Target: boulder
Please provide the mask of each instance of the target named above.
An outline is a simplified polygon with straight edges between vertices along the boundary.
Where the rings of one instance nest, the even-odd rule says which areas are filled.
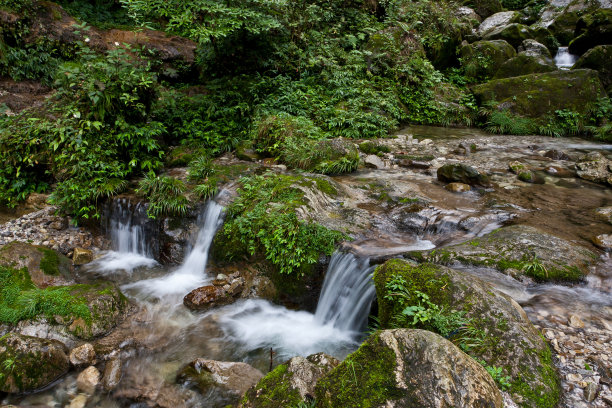
[[[591,152],[580,158],[576,163],[576,167],[578,176],[583,179],[598,183],[612,185],[612,161],[606,158],[605,156],[598,152]]]
[[[503,63],[497,71],[494,77],[495,79],[521,76],[536,73],[550,72],[557,70],[557,68],[550,58],[539,56],[528,55],[525,53],[519,53],[517,56]]]
[[[491,184],[488,176],[479,172],[474,168],[461,163],[457,163],[455,164],[446,164],[437,169],[437,179],[443,182],[459,182],[470,185],[487,186]]]
[[[72,257],[74,266],[75,265],[83,265],[89,263],[93,261],[93,252],[90,250],[85,249],[77,247],[78,248],[74,248]]]
[[[561,389],[558,375],[553,364],[551,351],[538,330],[532,325],[524,311],[514,300],[472,274],[432,264],[416,265],[400,259],[392,259],[377,268],[374,275],[378,304],[378,317],[382,328],[387,327],[409,307],[434,308],[445,316],[454,315],[448,321],[459,318],[460,329],[443,333],[478,361],[482,360],[488,367],[496,367],[506,379],[510,393],[515,401],[521,401],[521,407],[554,408],[559,401]],[[447,323],[441,325],[425,320],[424,324],[418,320],[412,327],[439,331],[448,329]],[[403,281],[405,296],[389,296],[396,291],[389,283]],[[425,302],[421,301],[420,292],[428,297]],[[457,406],[451,403],[444,406]],[[406,322],[413,322],[412,317]],[[421,373],[419,378],[427,374]]]
[[[606,95],[605,91],[599,80],[597,72],[592,70],[583,69],[581,70],[561,71],[533,74],[517,77],[492,80],[484,84],[472,86],[472,91],[481,105],[495,101],[498,105],[509,108],[512,113],[531,118],[540,119],[548,114],[553,114],[557,110],[567,109],[588,116],[591,103]]]
[[[338,366],[339,360],[323,353],[318,353],[307,357],[295,357],[280,365],[268,374],[253,387],[248,390],[241,402],[239,408],[272,408],[296,406],[306,400],[312,400],[315,394],[315,386],[322,377]]]
[[[526,275],[539,281],[580,281],[589,271],[589,266],[594,263],[597,257],[593,252],[574,243],[540,231],[533,227],[524,225],[514,225],[499,229],[481,237],[473,239],[469,242],[454,245],[430,251],[412,252],[408,256],[416,260],[449,265],[456,264],[482,266],[496,269],[504,273],[515,276]]]
[[[244,287],[244,278],[236,278],[231,283],[221,286],[209,285],[195,289],[185,296],[183,300],[184,305],[190,309],[195,310],[207,310],[216,307],[229,304],[235,301],[240,295]]]
[[[463,4],[470,6],[481,18],[486,18],[497,13],[501,12],[503,8],[500,0],[464,0]]]
[[[248,364],[240,362],[223,362],[199,358],[195,360],[180,370],[177,376],[177,382],[184,384],[195,384],[202,394],[214,393],[218,402],[222,399],[224,404],[233,404],[250,388],[258,383],[265,376],[262,372],[253,367]]]
[[[571,160],[571,157],[564,152],[554,149],[552,149],[545,152],[544,156],[553,160],[565,160],[563,161]]]
[[[612,85],[612,45],[600,45],[589,50],[578,59],[572,69],[592,69],[598,71],[600,79],[605,87],[609,89]]]
[[[492,41],[478,41],[472,44],[467,44],[462,47],[460,51],[461,57],[461,63],[464,68],[467,77],[477,80],[486,79],[492,77],[503,63],[516,56],[516,51],[509,43],[503,40],[496,40]]]
[[[520,18],[520,13],[513,11],[508,11],[504,12],[499,12],[492,15],[487,18],[479,25],[477,33],[482,37],[492,32],[507,26],[508,25],[517,22]]]
[[[89,365],[94,364],[96,358],[96,354],[93,346],[89,343],[86,343],[71,350],[69,357],[70,363],[74,366]]]
[[[68,285],[74,283],[73,270],[71,262],[68,258],[56,251],[42,246],[36,246],[22,242],[15,241],[7,244],[0,247],[0,265],[16,269],[27,268],[32,283],[41,289],[50,286]]]
[[[516,48],[521,45],[524,40],[535,38],[535,34],[531,28],[525,25],[518,23],[514,23],[492,30],[483,36],[483,40],[504,40]]]
[[[582,16],[576,25],[576,37],[569,43],[569,52],[573,54],[580,55],[592,48],[599,45],[603,45],[612,44],[612,10],[608,9],[599,9],[592,13]]]
[[[378,169],[384,169],[385,165],[381,158],[375,155],[369,155],[365,157],[364,162],[365,166],[368,167]]]
[[[550,51],[545,45],[540,43],[535,40],[531,39],[527,39],[522,42],[518,49],[519,54],[523,54],[529,56],[538,57],[542,57],[549,60],[552,64],[552,56]]]
[[[103,374],[102,381],[102,385],[105,390],[110,391],[114,390],[120,382],[122,373],[122,365],[120,357],[115,357],[107,361],[105,367]]]
[[[493,380],[484,368],[452,343],[437,334],[423,330],[394,329],[377,332],[365,341],[357,351],[347,357],[345,361],[318,382],[316,388],[317,407],[329,408],[342,407],[419,407],[444,408],[448,407],[463,408],[503,408],[502,397]]]
[[[100,381],[100,373],[98,369],[94,366],[90,366],[79,374],[76,380],[77,388],[78,390],[87,394],[92,395],[95,391]]]
[[[69,361],[65,347],[60,341],[43,339],[10,333],[0,338],[0,392],[17,393],[34,391],[50,384],[69,370]]]

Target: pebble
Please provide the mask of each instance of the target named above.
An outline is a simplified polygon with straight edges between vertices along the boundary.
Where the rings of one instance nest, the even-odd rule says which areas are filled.
[[[585,325],[583,321],[576,315],[571,315],[569,319],[569,323],[571,327],[578,328],[584,328]]]
[[[594,401],[597,395],[598,388],[596,384],[592,382],[589,382],[584,390],[584,396],[587,401],[590,402]]]

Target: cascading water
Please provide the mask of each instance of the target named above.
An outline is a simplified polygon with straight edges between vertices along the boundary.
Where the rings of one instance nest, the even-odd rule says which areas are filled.
[[[576,56],[569,53],[568,47],[559,47],[558,51],[554,59],[556,66],[561,69],[570,69],[574,64],[576,60]]]
[[[179,295],[183,296],[191,290],[204,285],[211,279],[205,273],[209,250],[216,232],[222,223],[223,207],[214,201],[210,201],[207,205],[204,213],[199,217],[198,224],[201,226],[195,244],[183,263],[178,269],[171,273],[162,277],[145,280],[133,283],[125,286],[126,289],[139,288],[145,288],[152,295],[160,297],[170,295]]]
[[[374,268],[370,266],[368,258],[358,258],[350,253],[336,252],[331,259],[315,314],[315,319],[322,324],[329,324],[341,330],[360,331],[365,328],[369,312],[375,293],[375,289],[371,279]]]

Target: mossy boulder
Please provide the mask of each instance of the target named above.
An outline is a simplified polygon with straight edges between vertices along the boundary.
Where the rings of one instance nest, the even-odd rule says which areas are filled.
[[[589,50],[578,59],[572,69],[592,69],[598,71],[600,79],[603,85],[609,90],[612,85],[612,45],[599,45]]]
[[[465,0],[461,3],[474,9],[474,10],[481,18],[486,18],[496,13],[501,12],[503,8],[500,0]]]
[[[539,281],[580,281],[589,271],[589,266],[594,263],[597,257],[593,252],[577,244],[540,231],[534,227],[523,225],[514,225],[499,229],[482,237],[474,239],[468,242],[428,251],[410,253],[409,257],[421,261],[450,265],[455,264],[482,266],[496,269],[504,273],[516,276],[527,275]],[[529,170],[523,169],[518,174]]]
[[[446,164],[437,169],[437,179],[443,182],[459,182],[470,185],[487,186],[491,185],[489,177],[470,166],[460,163],[453,164]]]
[[[312,399],[315,393],[315,386],[321,377],[327,374],[340,363],[337,359],[323,353],[318,353],[307,357],[295,357],[277,367],[263,378],[259,383],[247,391],[240,404],[239,408],[262,408],[295,407],[302,402]]]
[[[576,163],[577,174],[580,178],[594,182],[603,184],[612,185],[612,161],[599,152],[591,152],[579,158]]]
[[[612,9],[600,9],[592,13],[582,16],[577,23],[575,32],[576,36],[569,44],[569,53],[580,55],[590,49],[598,45],[612,44]]]
[[[357,407],[364,408],[388,406],[407,407],[420,407],[491,408],[503,407],[502,397],[493,380],[483,367],[449,341],[434,333],[423,330],[396,329],[377,332],[365,341],[357,351],[347,357],[345,361],[318,382],[316,388],[317,407],[325,408],[348,407]]]
[[[552,114],[557,110],[562,110],[566,109],[584,115],[589,115],[590,105],[606,94],[596,71],[584,69],[581,70],[559,71],[526,75],[517,77],[491,80],[487,83],[473,86],[472,90],[479,104],[486,104],[495,101],[498,105],[508,109],[514,114],[526,117],[539,119],[548,114]]]
[[[33,391],[47,386],[69,371],[69,361],[66,348],[62,343],[56,340],[48,340],[35,337],[20,335],[12,332],[0,338],[0,392],[19,393]]]
[[[530,74],[554,71],[557,69],[550,59],[540,56],[535,56],[519,53],[520,54],[502,64],[494,76],[495,79],[521,76]]]
[[[492,32],[502,28],[508,25],[519,21],[520,17],[520,13],[513,11],[505,11],[503,12],[499,12],[492,15],[485,19],[479,26],[477,30],[477,34],[482,37]]]
[[[387,327],[392,322],[393,316],[403,311],[405,307],[422,305],[416,295],[417,290],[429,296],[429,301],[444,310],[460,312],[467,321],[465,328],[469,331],[469,345],[465,344],[461,334],[452,339],[464,347],[473,358],[484,361],[487,366],[501,368],[503,375],[509,377],[509,390],[515,400],[522,400],[521,406],[537,408],[555,407],[559,400],[561,390],[558,376],[553,364],[550,349],[537,329],[533,326],[520,306],[510,297],[494,289],[491,285],[468,273],[433,264],[424,264],[416,265],[400,259],[392,259],[377,268],[374,275],[379,311],[379,319],[382,327]],[[396,296],[390,296],[388,282],[403,278],[407,292],[412,295],[407,302],[398,302]]]
[[[515,48],[521,45],[522,42],[527,39],[531,39],[535,38],[535,34],[531,28],[525,25],[518,23],[514,23],[496,29],[483,36],[483,40],[505,40]]]
[[[476,80],[488,79],[494,75],[502,65],[506,61],[516,56],[516,51],[509,43],[503,40],[496,40],[492,41],[478,41],[474,43],[465,45],[460,49],[461,59],[461,63],[464,68],[467,77]]]
[[[32,282],[40,289],[50,286],[66,285],[74,282],[73,269],[71,260],[60,253],[44,246],[38,246],[16,241],[7,244],[0,247],[0,265],[16,269],[27,268]]]

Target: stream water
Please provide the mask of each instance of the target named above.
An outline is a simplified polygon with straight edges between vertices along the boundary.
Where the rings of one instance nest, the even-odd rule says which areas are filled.
[[[83,269],[82,273],[90,279],[104,278],[115,281],[138,308],[136,314],[119,328],[119,338],[134,345],[123,352],[123,377],[119,387],[113,394],[99,393],[89,400],[87,407],[141,406],[128,403],[143,395],[167,394],[189,407],[217,407],[229,403],[223,397],[210,393],[206,395],[174,384],[177,371],[184,365],[197,358],[225,361],[244,361],[267,373],[270,362],[270,348],[274,351],[275,365],[293,356],[324,352],[341,359],[357,348],[364,335],[371,306],[375,293],[371,278],[373,270],[371,259],[412,250],[428,249],[485,234],[513,218],[492,204],[512,196],[513,207],[523,220],[563,235],[582,237],[586,232],[609,231],[609,227],[591,215],[593,208],[612,204],[612,198],[608,190],[587,184],[565,187],[553,179],[540,186],[502,189],[492,198],[485,199],[477,193],[455,196],[421,176],[415,176],[412,187],[426,192],[439,209],[420,213],[423,219],[409,225],[422,225],[419,234],[410,229],[390,232],[385,223],[377,224],[376,238],[357,241],[332,256],[315,313],[290,309],[261,299],[246,299],[203,313],[193,313],[182,305],[183,297],[191,290],[209,283],[214,277],[207,273],[208,254],[214,235],[223,222],[223,207],[211,200],[198,219],[199,231],[182,265],[175,267],[160,266],[153,257],[152,240],[144,226],[146,215],[142,207],[120,200],[109,214],[108,233],[114,248]],[[526,285],[496,271],[483,268],[470,268],[465,270],[487,281],[522,304],[530,317],[543,313],[565,315],[576,312],[586,322],[609,322],[612,315],[612,260],[605,256],[584,284],[571,287],[556,285]],[[49,390],[6,402],[57,407],[66,405],[76,391],[75,374],[71,374]],[[521,144],[514,145],[508,139],[498,145],[495,138],[484,161],[496,158],[505,163],[516,153],[528,157],[533,149],[529,138],[523,137]],[[409,132],[455,143],[467,130],[444,131],[418,126]],[[371,177],[391,183],[406,177],[405,173],[377,172]],[[369,178],[371,173],[366,172],[338,179],[347,184]],[[589,145],[579,140],[570,140],[564,147],[575,149],[590,150]],[[534,141],[547,148],[552,139],[541,138]],[[555,197],[548,208],[540,209],[548,196]],[[574,218],[558,217],[569,208]],[[473,130],[468,130],[471,136],[486,137]],[[574,208],[576,199],[582,207]]]

